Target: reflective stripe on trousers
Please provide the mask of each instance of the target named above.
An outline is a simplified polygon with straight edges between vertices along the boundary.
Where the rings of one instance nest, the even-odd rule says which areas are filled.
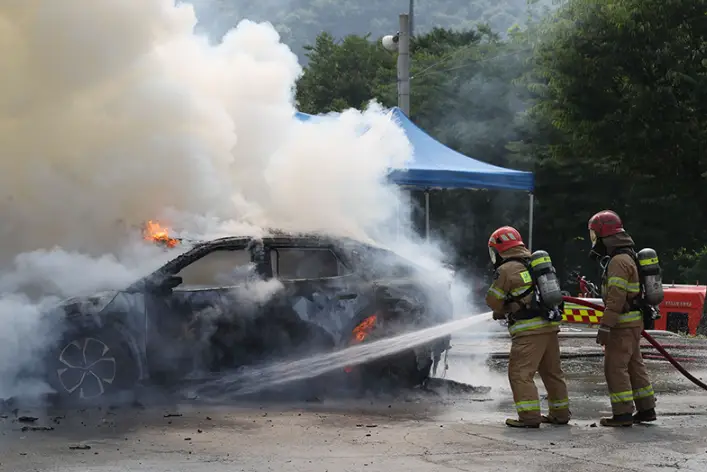
[[[648,386],[633,390],[615,393],[610,393],[611,403],[618,403],[631,402],[638,399],[647,398],[654,396],[654,390],[652,385],[648,385]]]
[[[529,401],[525,401],[515,402],[515,406],[518,413],[524,412],[537,411],[541,411],[540,400],[531,400]]]
[[[647,398],[655,395],[652,385],[648,385],[648,386],[634,390],[633,391],[633,396],[634,400],[638,400],[643,398]]]
[[[633,391],[627,391],[615,393],[610,393],[610,397],[611,403],[620,403],[631,402],[634,400]]]
[[[569,400],[570,399],[566,398],[562,400],[549,400],[548,398],[548,406],[550,410],[558,410],[565,409],[569,408]]]
[[[542,328],[549,326],[559,326],[560,322],[552,322],[542,317],[536,317],[526,320],[521,320],[517,321],[510,326],[509,327],[509,332],[511,335],[531,330]]]

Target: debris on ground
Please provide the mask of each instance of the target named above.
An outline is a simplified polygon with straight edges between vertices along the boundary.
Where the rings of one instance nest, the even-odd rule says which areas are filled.
[[[491,391],[491,387],[485,386],[475,386],[447,379],[434,378],[430,378],[423,389],[437,393],[456,394],[484,394]]]
[[[182,415],[183,414],[173,413],[168,413],[164,415],[164,418],[175,417],[181,417]]]
[[[33,431],[53,431],[55,427],[41,426],[23,426],[21,429],[22,432]]]
[[[27,423],[30,422],[34,422],[38,420],[38,418],[37,417],[25,416],[21,416],[16,420],[19,422]]]
[[[70,448],[68,449],[75,450],[90,450],[91,448],[91,446],[87,445],[73,445],[68,447]]]

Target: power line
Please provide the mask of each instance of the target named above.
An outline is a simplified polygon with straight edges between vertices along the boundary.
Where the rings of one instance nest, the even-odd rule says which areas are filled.
[[[438,69],[438,67],[465,52],[477,47],[482,46],[477,43],[473,43],[459,48],[443,56],[437,61],[421,70],[416,74],[410,77],[410,81],[426,76],[435,71],[444,72],[448,72],[463,69],[472,66],[476,64],[498,59],[509,57],[522,53],[532,51],[533,47],[519,49],[509,53],[487,57],[485,58],[468,60],[459,65],[445,69]],[[682,21],[689,21],[704,17],[704,13],[697,16],[685,19]],[[385,85],[390,86],[396,85],[398,81]]]
[[[422,74],[431,69],[449,60],[465,51],[478,46],[478,44],[469,44],[458,49],[444,56],[436,62],[419,72],[418,75]]]
[[[493,56],[465,61],[461,64],[453,67],[436,70],[440,72],[448,72],[465,68],[481,63],[513,56],[524,52],[528,52],[532,50],[532,48],[524,48],[505,54],[495,55]],[[435,71],[435,68],[448,60],[450,58],[443,58],[424,69],[410,78],[410,80],[421,78]],[[383,85],[383,87],[391,87],[397,85],[397,81]],[[464,46],[465,49],[469,49],[471,46]],[[454,54],[461,52],[457,51]]]
[[[532,48],[527,48],[525,49],[521,49],[510,53],[474,60],[468,61],[467,63],[446,69],[441,70],[438,72],[445,72],[457,70],[465,68],[480,63],[489,61],[513,56],[522,52],[528,52],[532,50]]]

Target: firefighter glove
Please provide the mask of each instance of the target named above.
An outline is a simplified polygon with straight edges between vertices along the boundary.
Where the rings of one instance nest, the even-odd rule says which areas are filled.
[[[506,318],[505,314],[503,313],[501,313],[493,312],[493,319],[496,320],[505,320]]]
[[[598,329],[596,340],[596,343],[600,345],[605,346],[607,343],[609,339],[610,333],[610,327],[609,327],[605,325],[600,325]]]

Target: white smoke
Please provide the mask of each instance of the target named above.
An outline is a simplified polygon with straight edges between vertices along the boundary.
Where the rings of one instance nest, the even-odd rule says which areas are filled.
[[[170,0],[3,0],[0,4],[0,174],[0,287],[4,294],[0,304],[0,397],[10,392],[10,380],[25,366],[34,362],[31,351],[58,333],[37,316],[48,304],[64,297],[123,286],[166,260],[163,252],[135,241],[137,228],[149,219],[162,220],[192,233],[208,236],[238,233],[256,234],[269,227],[364,237],[388,229],[402,199],[396,188],[384,183],[387,168],[403,166],[413,151],[403,132],[376,104],[365,111],[348,110],[337,119],[322,123],[302,123],[295,118],[294,85],[302,70],[293,54],[270,25],[243,21],[216,46],[194,33],[196,21],[192,6]]]

